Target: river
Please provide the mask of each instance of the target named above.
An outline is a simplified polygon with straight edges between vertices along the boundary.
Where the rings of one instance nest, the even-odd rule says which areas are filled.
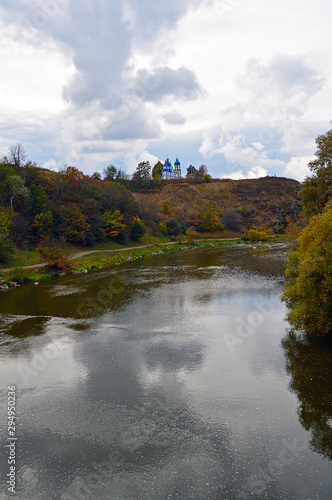
[[[145,499],[332,499],[332,388],[332,351],[330,347],[310,344],[293,333],[285,320],[285,307],[281,300],[286,244],[276,243],[267,245],[211,247],[153,256],[111,269],[20,287],[0,296],[0,359],[1,473],[0,500],[13,497],[6,484],[11,450],[15,458],[15,498],[22,500]],[[8,385],[15,393],[15,441],[8,441],[7,407]]]

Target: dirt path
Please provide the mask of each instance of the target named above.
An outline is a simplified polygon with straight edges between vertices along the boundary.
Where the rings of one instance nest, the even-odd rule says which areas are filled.
[[[68,260],[73,260],[94,253],[110,253],[121,252],[140,249],[159,246],[175,245],[179,243],[178,241],[174,242],[171,242],[155,244],[151,244],[125,248],[113,250],[92,250],[80,252],[68,256]],[[194,240],[197,242],[204,242],[225,241],[237,241],[239,238],[229,238],[225,239],[220,239],[208,240],[204,239]],[[23,269],[35,269],[45,267],[47,263],[41,263],[43,264],[38,264],[26,266],[23,266]],[[10,272],[15,268],[8,268],[6,269],[0,269],[0,273],[3,272]]]

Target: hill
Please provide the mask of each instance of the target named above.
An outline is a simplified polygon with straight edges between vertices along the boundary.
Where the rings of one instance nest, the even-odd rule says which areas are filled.
[[[286,178],[274,177],[266,177],[258,179],[238,180],[215,180],[209,183],[196,184],[191,182],[175,181],[163,182],[157,192],[134,192],[133,196],[141,212],[148,217],[158,219],[164,222],[172,216],[184,225],[197,227],[199,223],[199,215],[204,207],[210,202],[214,203],[227,228],[239,231],[244,229],[270,227],[277,234],[283,233],[287,225],[286,217],[296,220],[301,209],[301,200],[299,196],[301,185],[298,181]]]

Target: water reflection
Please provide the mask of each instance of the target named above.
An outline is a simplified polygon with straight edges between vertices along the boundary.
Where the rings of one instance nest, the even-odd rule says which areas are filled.
[[[42,499],[76,500],[99,498],[138,499],[199,498],[209,500],[253,498],[316,498],[317,486],[329,477],[321,457],[308,449],[307,436],[296,417],[297,399],[287,388],[284,357],[279,341],[285,334],[285,310],[279,299],[283,270],[284,248],[276,246],[256,249],[241,246],[224,249],[212,248],[152,257],[144,262],[137,261],[114,270],[77,276],[8,292],[0,304],[0,375],[5,384],[17,384],[19,400],[18,431],[20,446],[17,499],[21,500]],[[6,392],[0,392],[0,419],[5,418]],[[6,474],[6,462],[0,462],[1,477]],[[0,499],[6,498],[5,486],[0,484]],[[227,335],[233,335],[234,345],[226,343]],[[320,496],[328,498],[328,485]]]
[[[307,431],[311,431],[311,439],[310,443],[313,450],[332,461],[332,388],[331,384],[332,376],[332,347],[331,342],[320,342],[306,339],[290,330],[287,336],[282,342],[286,357],[286,365],[288,373],[292,376],[290,386],[291,390],[295,393],[298,398],[300,405],[298,411],[299,419],[301,424]]]

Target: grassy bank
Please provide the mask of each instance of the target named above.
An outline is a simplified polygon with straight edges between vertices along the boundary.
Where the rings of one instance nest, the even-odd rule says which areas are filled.
[[[71,269],[65,274],[76,274],[85,271],[90,271],[105,268],[110,268],[132,261],[149,256],[159,254],[193,249],[206,246],[228,245],[236,243],[242,243],[240,239],[231,241],[215,241],[209,240],[192,243],[190,246],[183,242],[175,241],[152,237],[142,238],[141,243],[132,244],[128,247],[112,243],[94,247],[91,253],[72,259],[71,256],[76,255],[79,251],[84,252],[89,252],[88,248],[74,248],[67,249],[68,261]],[[12,281],[20,283],[37,282],[47,279],[56,279],[64,273],[51,273],[46,271],[44,267],[39,268],[23,269],[22,265],[10,271],[4,271],[0,269],[0,279],[8,283]],[[25,261],[22,257],[19,262],[24,265],[31,265],[32,257],[28,251]],[[33,266],[38,263],[37,259]]]

